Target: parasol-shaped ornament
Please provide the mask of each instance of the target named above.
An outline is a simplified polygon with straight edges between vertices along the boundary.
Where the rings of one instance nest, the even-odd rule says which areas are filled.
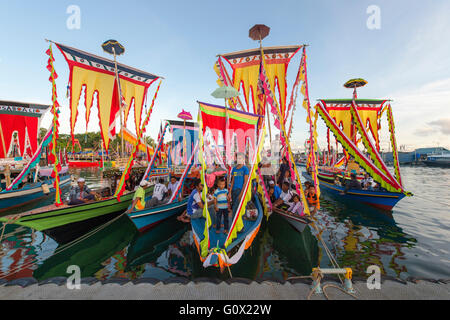
[[[224,86],[217,88],[211,95],[216,98],[218,98],[227,99],[236,97],[240,95],[239,91],[232,86]]]
[[[226,100],[227,99],[233,98],[238,96],[240,95],[239,91],[232,86],[224,86],[217,88],[215,91],[211,93],[212,96],[219,99],[224,99],[225,101],[225,107],[227,107]]]
[[[111,54],[116,55],[120,55],[124,53],[125,52],[125,48],[116,40],[106,40],[102,45],[103,50],[108,53]]]
[[[255,24],[249,31],[249,37],[253,40],[261,40],[265,38],[270,32],[270,27],[267,26],[263,24]]]
[[[356,79],[351,79],[347,81],[344,85],[345,88],[352,88],[354,89],[353,94],[353,99],[355,100],[357,99],[357,95],[356,88],[365,86],[368,82],[365,80],[361,78],[354,78]]]
[[[190,112],[186,111],[183,108],[181,113],[180,111],[180,113],[176,116],[179,118],[185,120],[192,120],[193,118]]]

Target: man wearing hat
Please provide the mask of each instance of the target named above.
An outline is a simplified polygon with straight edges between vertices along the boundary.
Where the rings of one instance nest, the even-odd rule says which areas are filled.
[[[80,177],[77,181],[77,185],[71,188],[70,195],[69,205],[77,205],[86,203],[90,201],[95,200],[96,193],[90,190],[85,184],[85,179]]]
[[[141,210],[145,208],[146,208],[145,193],[145,187],[151,186],[150,185],[150,183],[146,180],[142,180],[139,185],[139,186],[135,192],[132,204],[127,212],[127,213],[131,213],[132,209],[133,208],[137,210]]]

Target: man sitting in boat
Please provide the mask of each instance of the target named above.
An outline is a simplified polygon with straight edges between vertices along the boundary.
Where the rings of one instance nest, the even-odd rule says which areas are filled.
[[[346,181],[345,186],[345,188],[343,192],[340,193],[343,194],[347,193],[349,189],[352,189],[361,190],[361,185],[359,181],[358,182],[357,177],[355,173],[351,173],[350,177],[351,177],[350,181]]]
[[[282,192],[282,189],[277,185],[275,183],[272,179],[269,183],[269,189],[268,191],[271,202],[274,203],[280,196]]]
[[[361,182],[361,185],[364,190],[373,190],[373,180],[366,172],[365,177]]]
[[[176,219],[186,223],[190,223],[190,219],[197,219],[203,217],[203,209],[204,205],[202,199],[202,195],[203,185],[199,179],[193,182],[195,189],[191,193],[188,200],[187,206],[187,210],[183,212],[183,214]],[[210,216],[213,217],[215,216],[215,211],[213,207],[215,201],[213,200],[207,203]]]
[[[290,206],[293,193],[292,192],[290,189],[290,183],[285,181],[282,185],[282,191],[279,198],[272,204],[280,209],[283,205],[287,206]]]
[[[317,196],[315,187],[311,185],[307,191],[306,196],[309,207],[311,214],[315,214],[320,208],[320,205],[319,200]]]
[[[77,181],[77,186],[72,187],[72,188],[70,192],[70,196],[69,205],[77,205],[87,203],[87,202],[95,200],[96,193],[90,190],[85,184],[85,179],[80,177]]]
[[[164,179],[160,178],[157,184],[154,186],[152,198],[149,201],[149,207],[154,207],[160,205],[161,205],[165,202],[163,200],[168,190],[165,184],[164,183]]]
[[[133,200],[132,204],[127,212],[127,213],[131,213],[133,209],[138,210],[142,210],[146,208],[145,193],[145,189],[143,189],[147,186],[151,186],[149,182],[145,180],[144,180],[140,182],[139,186],[135,192],[134,197],[133,195]]]

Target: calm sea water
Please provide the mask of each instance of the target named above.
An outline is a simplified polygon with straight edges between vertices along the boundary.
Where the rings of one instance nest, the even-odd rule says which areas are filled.
[[[323,193],[321,201],[322,208],[318,215],[320,225],[327,228],[322,237],[341,267],[351,267],[355,275],[364,276],[369,265],[378,265],[384,274],[405,279],[410,276],[437,279],[450,278],[450,192],[450,169],[420,167],[403,167],[402,172],[405,187],[417,196],[403,199],[395,208],[391,215],[382,214],[378,211],[364,206],[339,202]],[[188,226],[173,219],[164,222],[148,232],[139,234],[126,215],[99,229],[95,234],[68,246],[61,247],[53,240],[42,233],[23,227],[8,225],[0,247],[0,278],[11,279],[30,277],[42,280],[58,276],[67,276],[66,270],[68,265],[79,265],[83,277],[93,276],[99,279],[120,278],[134,279],[142,277],[164,279],[177,276],[190,278],[205,277],[229,278],[228,272],[221,273],[213,268],[204,269],[192,244],[192,237]],[[237,265],[231,267],[232,277],[243,277],[256,280],[267,279],[285,279],[291,276],[310,274],[312,266],[329,267],[330,263],[321,245],[308,228],[301,234],[294,230],[283,218],[273,215],[262,227],[252,246]],[[86,178],[89,185],[95,188],[106,184],[101,179],[98,169],[72,172]],[[50,198],[41,202],[40,205],[53,202]]]

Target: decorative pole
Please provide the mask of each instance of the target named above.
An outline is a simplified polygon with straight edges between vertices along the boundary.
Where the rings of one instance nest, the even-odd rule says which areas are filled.
[[[117,84],[118,94],[120,109],[120,113],[121,135],[121,152],[120,156],[124,158],[124,149],[123,126],[124,126],[123,119],[123,113],[122,96],[120,82],[120,78],[118,74],[117,60],[116,56],[124,53],[125,49],[118,41],[114,40],[108,40],[102,44],[103,50],[108,53],[113,55],[114,59],[115,72],[115,76]]]

